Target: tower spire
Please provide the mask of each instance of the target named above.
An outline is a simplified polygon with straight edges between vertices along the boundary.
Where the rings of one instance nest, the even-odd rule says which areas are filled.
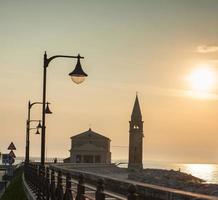
[[[131,120],[135,120],[138,121],[142,120],[142,116],[139,102],[138,98],[138,94],[136,92],[136,96],[134,105],[131,116]]]
[[[138,98],[138,95],[136,94],[135,102],[134,104],[132,113],[131,117],[131,121],[129,123],[129,159],[128,168],[131,169],[131,168],[138,169],[142,169],[143,165],[142,166],[143,150],[142,152],[143,146],[143,124],[141,111]]]

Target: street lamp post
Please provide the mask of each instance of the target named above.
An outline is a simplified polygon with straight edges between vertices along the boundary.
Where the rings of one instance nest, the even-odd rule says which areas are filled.
[[[40,127],[41,129],[41,126],[40,121],[42,120],[30,120],[30,122],[34,121],[38,121],[40,123],[36,126],[38,127],[30,128],[28,129],[28,133],[30,133],[30,131],[36,129],[37,130],[35,134],[38,135],[40,134],[39,129]],[[29,147],[27,153],[28,151],[28,155],[26,156],[28,156],[26,160],[24,161],[27,163],[29,163]],[[30,140],[29,139],[29,141],[30,141]],[[28,144],[29,144],[29,143],[28,142]]]
[[[47,68],[49,64],[53,59],[58,58],[70,58],[77,59],[77,63],[75,69],[70,73],[69,74],[71,77],[72,81],[76,83],[77,84],[82,83],[87,75],[83,70],[80,63],[80,59],[84,59],[84,57],[81,57],[78,53],[78,56],[74,56],[58,55],[53,56],[49,58],[48,59],[47,55],[45,51],[44,56],[43,75],[43,89],[42,108],[42,123],[41,142],[41,165],[44,166],[45,160],[45,134],[46,130],[45,121],[45,115],[46,97],[46,86],[47,72]]]
[[[29,100],[28,105],[28,118],[26,122],[26,149],[25,162],[28,163],[29,163],[29,159],[30,143],[30,130],[31,130],[30,126],[30,122],[38,121],[40,125],[40,120],[31,120],[30,117],[30,111],[33,105],[37,104],[41,104],[42,106],[42,102],[35,102],[31,103]],[[47,114],[51,114],[52,113],[49,108],[48,105],[49,103],[47,102],[46,112]]]

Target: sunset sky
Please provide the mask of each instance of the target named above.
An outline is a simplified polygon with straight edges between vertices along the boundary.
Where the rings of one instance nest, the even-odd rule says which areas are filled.
[[[28,100],[35,101],[42,101],[42,90],[43,56],[45,49],[49,57],[57,54],[74,55],[80,54],[86,58],[80,62],[88,76],[84,83],[77,85],[73,83],[68,75],[74,68],[77,60],[65,59],[58,59],[51,62],[48,68],[47,87],[47,99],[51,104],[52,115],[47,116],[46,153],[47,157],[69,157],[70,137],[74,135],[85,131],[90,127],[95,131],[108,137],[112,140],[111,145],[112,159],[128,159],[128,150],[129,122],[136,92],[138,92],[144,123],[144,160],[183,162],[190,163],[218,163],[218,15],[218,0],[94,0],[90,1],[60,0],[0,0],[0,88],[1,92],[0,107],[0,151],[6,154],[9,143],[13,141],[17,148],[16,155],[23,156],[25,151],[25,125],[27,117],[27,108]],[[40,136],[36,135],[31,130],[31,156],[40,156]],[[41,119],[41,108],[39,104],[31,109],[32,119]]]

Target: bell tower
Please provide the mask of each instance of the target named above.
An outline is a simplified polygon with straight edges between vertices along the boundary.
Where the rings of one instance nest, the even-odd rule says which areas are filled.
[[[133,109],[131,116],[131,121],[129,121],[129,157],[128,168],[131,169],[142,169],[143,167],[142,163],[143,139],[143,125],[142,116],[139,103],[138,96],[136,95],[135,101]]]

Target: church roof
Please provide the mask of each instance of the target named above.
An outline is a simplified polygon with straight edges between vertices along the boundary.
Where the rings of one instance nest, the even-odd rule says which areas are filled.
[[[91,128],[89,128],[88,131],[86,131],[71,137],[71,139],[82,138],[94,138],[97,139],[95,138],[110,140],[110,139],[102,135],[91,130]]]
[[[138,95],[136,95],[135,101],[133,109],[131,116],[131,120],[142,120],[142,116],[140,107],[138,97]]]

